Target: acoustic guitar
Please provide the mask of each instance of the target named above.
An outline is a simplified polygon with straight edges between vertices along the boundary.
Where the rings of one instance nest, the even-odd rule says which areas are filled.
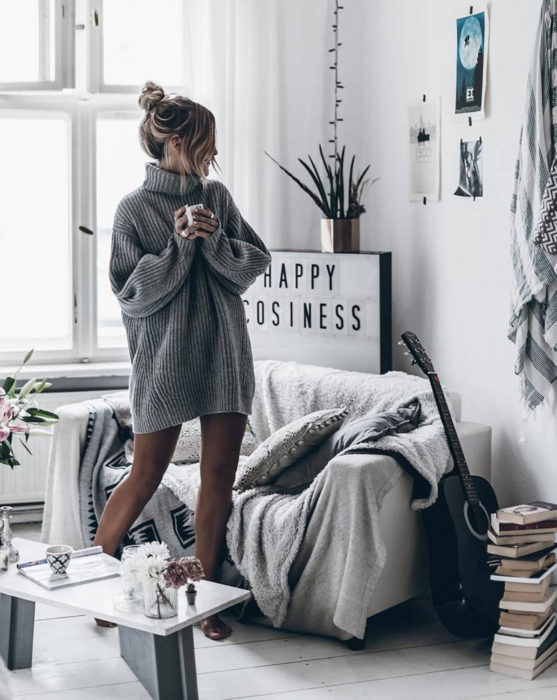
[[[437,374],[430,359],[415,334],[407,330],[401,337],[414,361],[428,377],[442,422],[454,464],[453,470],[443,476],[438,485],[439,491],[437,500],[432,506],[422,511],[429,544],[430,582],[433,602],[440,620],[449,631],[460,637],[488,637],[497,630],[499,613],[498,604],[503,595],[504,583],[489,580],[497,562],[487,554],[488,531],[491,514],[498,509],[497,497],[488,481],[480,476],[471,475]]]

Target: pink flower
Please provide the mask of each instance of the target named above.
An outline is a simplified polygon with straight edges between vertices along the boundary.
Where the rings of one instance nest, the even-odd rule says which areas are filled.
[[[0,442],[5,441],[11,433],[24,433],[27,431],[27,427],[23,422],[15,423],[10,423],[14,418],[16,407],[16,400],[7,398],[5,393],[0,395]]]
[[[193,556],[170,560],[164,573],[164,576],[167,586],[177,588],[187,584],[189,589],[192,581],[198,581],[204,577],[204,573],[201,561]]]
[[[184,585],[186,585],[188,581],[187,569],[175,559],[172,559],[168,564],[164,574],[165,581],[169,587],[175,588],[179,588]]]
[[[183,557],[178,560],[180,564],[186,568],[187,572],[188,579],[191,581],[198,581],[204,578],[205,574],[201,561],[197,557],[193,556]]]
[[[15,411],[15,400],[7,398],[6,395],[0,395],[0,424],[6,423],[12,418]]]

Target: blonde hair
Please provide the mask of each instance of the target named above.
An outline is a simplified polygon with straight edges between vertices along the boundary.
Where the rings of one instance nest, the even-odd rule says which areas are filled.
[[[181,168],[181,185],[185,193],[187,185],[187,174],[192,173],[204,178],[203,160],[216,149],[216,129],[214,114],[202,105],[186,97],[174,94],[165,95],[163,87],[151,81],[146,81],[137,102],[146,113],[139,126],[139,134],[142,147],[148,155],[160,161],[169,157],[170,137],[176,134],[182,139],[177,153]],[[219,171],[220,167],[214,156],[208,162]]]

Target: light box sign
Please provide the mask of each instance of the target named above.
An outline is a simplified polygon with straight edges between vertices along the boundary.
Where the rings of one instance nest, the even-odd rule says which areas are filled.
[[[266,272],[259,277],[243,296],[244,304],[254,359],[295,360],[299,362],[352,370],[380,373],[391,370],[391,253],[351,253],[333,254],[304,251],[271,250],[272,261]]]

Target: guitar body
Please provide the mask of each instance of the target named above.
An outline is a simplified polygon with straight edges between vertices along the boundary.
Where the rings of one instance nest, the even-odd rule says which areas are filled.
[[[435,504],[423,512],[429,544],[431,594],[436,610],[444,626],[456,636],[465,637],[488,637],[497,630],[499,613],[498,605],[503,593],[504,583],[490,580],[491,568],[486,564],[487,554],[487,542],[475,536],[467,518],[469,506],[459,475],[449,474],[439,482],[439,496]],[[470,475],[480,502],[489,514],[498,510],[497,498],[489,482],[481,477]]]

